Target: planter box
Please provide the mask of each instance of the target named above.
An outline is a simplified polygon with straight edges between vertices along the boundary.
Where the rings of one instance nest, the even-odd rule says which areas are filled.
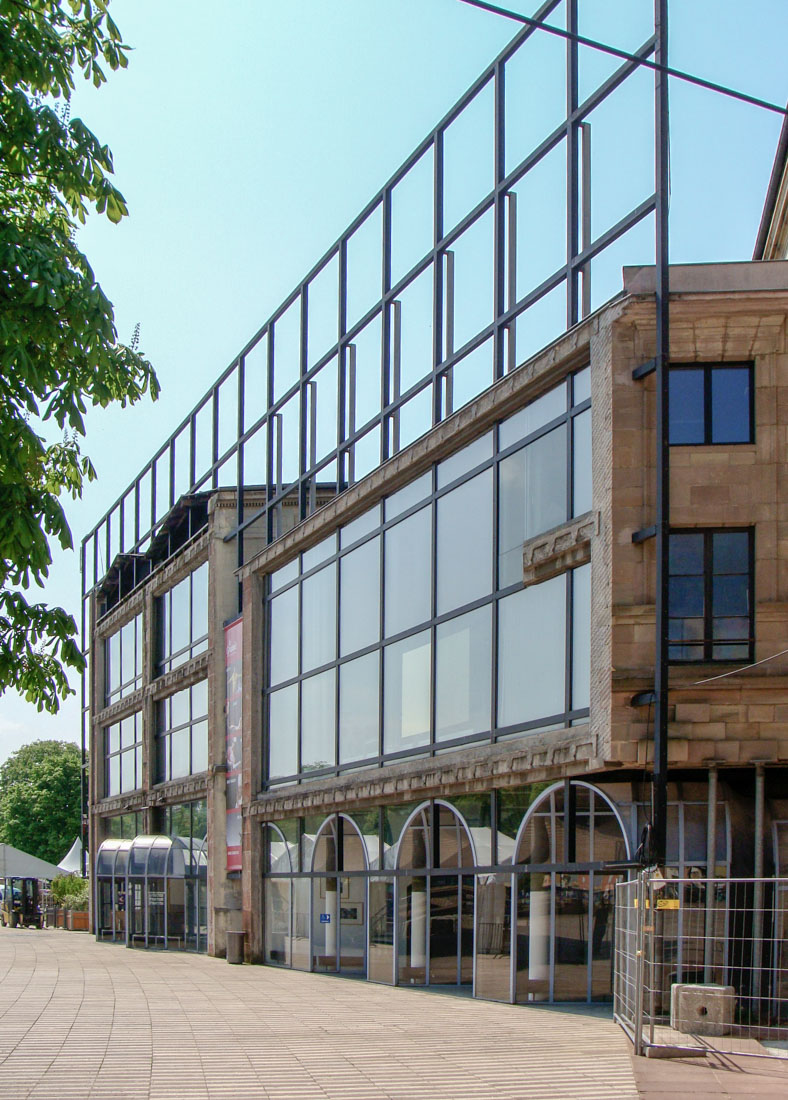
[[[66,912],[67,924],[67,929],[73,931],[89,931],[89,914],[87,910],[83,911],[69,911]]]

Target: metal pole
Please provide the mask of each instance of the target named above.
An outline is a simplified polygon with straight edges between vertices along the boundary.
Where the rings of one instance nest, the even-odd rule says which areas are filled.
[[[764,813],[765,791],[765,773],[763,764],[757,764],[755,771],[755,817],[754,862],[753,917],[752,936],[753,946],[752,969],[753,980],[752,987],[753,1006],[758,1012],[761,993],[761,971],[763,951],[763,908],[764,886],[763,882],[764,864]]]
[[[714,887],[711,880],[715,877],[716,865],[716,835],[718,784],[718,774],[716,766],[712,765],[709,769],[708,783],[706,873],[706,897],[704,943],[704,982],[708,983],[712,982],[712,967],[714,919],[715,914],[714,903]]]
[[[653,780],[654,810],[653,835],[655,862],[660,865],[665,863],[667,835],[668,705],[668,648],[667,641],[668,607],[669,490],[668,385],[669,351],[669,251],[668,228],[669,107],[667,75],[657,69],[655,80],[655,157],[657,202],[656,209],[656,480],[656,570],[655,616],[656,620],[654,773]],[[667,65],[668,47],[668,0],[655,0],[656,61],[661,65]]]

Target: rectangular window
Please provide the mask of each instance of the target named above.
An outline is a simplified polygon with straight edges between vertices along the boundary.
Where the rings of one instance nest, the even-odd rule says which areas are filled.
[[[137,789],[142,786],[142,714],[137,712],[104,729],[105,779],[104,797],[110,797]]]
[[[207,649],[208,641],[208,563],[205,562],[157,600],[157,675],[161,675],[178,667]]]
[[[669,563],[669,659],[676,662],[707,661],[748,661],[752,659],[754,637],[754,619],[753,533],[751,529],[729,529],[675,531],[670,534]]]
[[[176,693],[157,704],[157,755],[156,782],[162,782],[205,771],[208,766],[208,725],[207,718],[208,704],[207,679]]]
[[[104,642],[105,650],[105,705],[110,705],[141,687],[143,674],[142,647],[142,615],[137,615]]]
[[[698,363],[694,364],[672,364],[669,373],[669,443],[676,445],[726,444],[750,443],[754,441],[753,365],[749,363]]]

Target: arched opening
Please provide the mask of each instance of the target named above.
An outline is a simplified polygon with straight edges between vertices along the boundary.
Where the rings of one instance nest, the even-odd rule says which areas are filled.
[[[530,865],[528,871],[516,873],[515,924],[515,1000],[520,1001],[608,1001],[612,995],[614,888],[619,875],[598,869],[599,863],[629,859],[629,842],[615,806],[601,791],[582,781],[564,781],[545,791],[527,812],[517,836],[514,863]]]
[[[265,880],[264,901],[264,956],[267,964],[291,966],[292,924],[292,878],[269,878]],[[291,876],[292,866],[289,848],[285,836],[275,824],[263,824],[263,849],[267,874],[282,874]]]
[[[96,907],[95,922],[97,939],[126,942],[126,874],[129,850],[132,842],[128,840],[111,839],[103,842],[99,849],[96,860]]]
[[[398,926],[397,979],[400,984],[471,986],[473,979],[474,868],[475,855],[469,830],[457,811],[448,803],[437,801],[417,808],[404,826],[398,846],[397,868],[408,873],[397,876],[397,918]]]
[[[366,972],[366,936],[368,859],[364,839],[355,823],[346,814],[333,815],[324,822],[315,838],[312,856],[312,970],[365,976]]]

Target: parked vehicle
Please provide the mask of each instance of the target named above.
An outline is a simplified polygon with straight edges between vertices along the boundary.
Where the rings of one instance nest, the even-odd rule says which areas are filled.
[[[2,900],[0,900],[0,925],[13,927],[42,927],[42,912],[40,886],[39,880],[32,878],[5,878],[2,882]]]

